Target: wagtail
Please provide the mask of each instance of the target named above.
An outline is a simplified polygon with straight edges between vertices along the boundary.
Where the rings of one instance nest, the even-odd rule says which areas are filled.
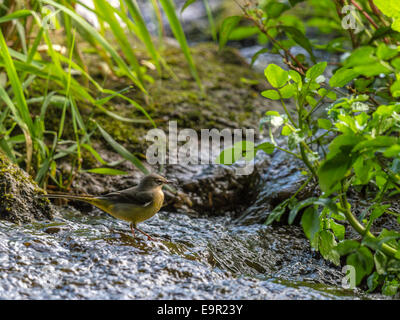
[[[49,194],[40,197],[53,198],[62,198],[87,202],[99,208],[114,217],[120,219],[130,222],[130,226],[133,237],[135,237],[135,230],[136,230],[147,236],[149,240],[153,240],[150,235],[137,228],[137,223],[144,221],[152,217],[159,211],[163,204],[164,198],[164,194],[162,190],[162,185],[170,183],[167,179],[157,174],[152,173],[144,177],[137,186],[119,191],[109,193],[101,196],[57,194]]]

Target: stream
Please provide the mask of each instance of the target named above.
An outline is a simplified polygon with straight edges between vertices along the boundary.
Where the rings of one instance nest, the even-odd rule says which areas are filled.
[[[193,202],[190,210],[166,206],[156,215],[139,226],[157,240],[149,241],[140,235],[134,240],[127,223],[116,219],[97,209],[78,209],[77,205],[59,206],[54,220],[17,225],[6,221],[0,221],[0,299],[236,299],[382,299],[386,297],[376,294],[367,294],[359,289],[350,290],[342,287],[342,269],[326,261],[312,249],[299,225],[287,226],[285,217],[280,224],[266,226],[264,222],[273,208],[282,201],[293,195],[304,179],[293,161],[280,151],[276,151],[270,156],[259,152],[255,160],[255,172],[248,176],[234,177],[234,167],[216,165],[166,166],[162,174],[177,181],[177,188],[190,196]],[[205,12],[196,15],[202,7],[200,0],[185,10],[184,21],[194,21],[200,26],[207,27]],[[248,59],[260,48],[255,46],[251,48],[240,48],[241,53]],[[271,57],[264,55],[256,67],[262,69]],[[200,34],[195,41],[205,41],[205,37]],[[213,9],[218,1],[210,1]],[[212,204],[209,196],[212,192]]]
[[[257,176],[255,189],[258,194],[256,201],[245,209],[239,207],[239,212],[231,214],[220,212],[208,213],[206,206],[193,205],[199,217],[163,210],[139,226],[158,241],[149,241],[144,237],[133,238],[127,223],[116,219],[97,209],[80,211],[71,206],[57,207],[58,211],[54,220],[30,223],[19,226],[0,220],[0,298],[7,299],[366,299],[380,297],[376,295],[367,295],[358,289],[352,290],[341,288],[342,275],[341,268],[328,263],[317,253],[313,251],[299,226],[276,225],[266,226],[261,223],[271,204],[266,199],[274,199],[271,194],[284,196],[300,182],[290,167],[290,161],[280,152],[276,152],[272,157],[259,153],[256,159],[256,170],[251,179]],[[172,172],[179,172],[174,176],[183,190],[190,188],[188,183],[200,185],[206,183],[225,193],[232,187],[220,178],[233,179],[233,167],[210,165],[198,165],[198,170],[183,168],[167,168]],[[267,161],[269,170],[265,170]],[[236,190],[243,195],[243,190]]]

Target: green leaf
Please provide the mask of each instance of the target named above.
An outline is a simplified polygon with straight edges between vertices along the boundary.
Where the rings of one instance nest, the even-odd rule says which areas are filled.
[[[337,252],[342,256],[348,255],[349,253],[357,251],[360,246],[360,243],[354,240],[344,240],[339,242],[336,248]]]
[[[341,224],[337,223],[332,219],[327,219],[328,224],[330,229],[331,229],[338,240],[343,240],[345,235],[345,227]]]
[[[356,285],[359,285],[365,276],[369,275],[373,271],[374,265],[374,259],[372,254],[368,248],[364,246],[362,246],[355,252],[351,254],[347,257],[346,262],[348,265],[352,265],[356,271]]]
[[[391,70],[382,63],[380,62],[370,64],[357,66],[353,68],[353,71],[359,74],[359,75],[363,75],[367,77],[371,77],[380,75],[381,74],[387,74],[391,73]]]
[[[241,20],[241,16],[230,16],[223,21],[221,27],[219,31],[219,46],[220,50],[225,46],[228,40],[231,33],[240,21]]]
[[[295,83],[300,84],[302,83],[302,79],[300,74],[297,71],[293,70],[289,70],[289,75],[290,77]]]
[[[309,206],[304,212],[301,219],[301,224],[306,235],[309,240],[311,241],[313,240],[315,235],[320,229],[320,221],[319,217],[320,215],[316,209],[312,206]]]
[[[250,37],[259,33],[260,32],[258,28],[253,26],[236,26],[229,35],[228,40],[231,41],[239,41]]]
[[[398,57],[396,58],[391,61],[391,65],[398,71],[400,70],[400,57]]]
[[[398,26],[398,20],[400,17],[400,3],[396,0],[374,0],[374,3],[386,16],[394,18],[394,21],[392,25],[393,30],[395,30],[400,32],[400,26]]]
[[[264,71],[266,77],[270,84],[275,88],[280,88],[286,84],[289,79],[289,73],[285,70],[278,66],[274,64],[269,64],[267,68]]]
[[[351,69],[342,68],[337,70],[331,78],[329,82],[331,87],[342,87],[349,83],[351,81],[358,77],[360,74],[357,72]]]
[[[386,157],[398,157],[400,153],[400,146],[399,144],[395,144],[386,149],[384,153],[382,154]]]
[[[298,203],[294,206],[290,212],[288,220],[288,223],[291,224],[293,223],[295,219],[298,212],[303,208],[309,206],[313,204],[316,205],[320,205],[326,207],[333,212],[336,213],[338,212],[337,206],[335,202],[332,199],[328,198],[320,198],[312,197],[304,200]]]
[[[143,83],[142,76],[143,78],[143,73],[140,68],[140,65],[133,49],[123,29],[114,12],[115,8],[110,5],[108,1],[102,0],[97,0],[96,5],[100,12],[109,12],[112,14],[107,15],[107,22],[111,30],[115,36],[115,40],[117,41],[119,47],[123,53],[129,63],[133,68],[135,72],[138,76],[139,80]]]
[[[332,124],[330,120],[321,118],[319,119],[318,120],[318,127],[322,129],[329,130],[332,126]]]
[[[314,66],[307,70],[306,75],[306,79],[308,79],[310,81],[314,81],[318,77],[323,74],[327,66],[327,62],[321,62],[319,63],[314,65]]]
[[[286,209],[286,207],[289,203],[289,200],[291,199],[287,199],[281,203],[272,210],[268,215],[268,217],[265,223],[266,225],[270,225],[272,222],[276,221],[280,221],[281,216],[285,213]]]
[[[266,91],[262,91],[261,94],[263,97],[273,100],[279,100],[281,98],[279,94],[276,90],[264,90]]]
[[[33,124],[29,110],[26,101],[23,89],[12,58],[8,49],[6,42],[0,28],[0,56],[3,60],[5,69],[13,90],[14,95],[15,105],[18,110],[19,115],[28,129],[30,135],[34,138],[34,133]],[[23,130],[26,128],[22,128]]]
[[[369,41],[369,45],[370,44],[374,41],[378,39],[384,38],[384,37],[393,35],[395,33],[391,28],[390,26],[382,26],[384,27],[379,27],[374,33],[372,37]]]
[[[359,143],[353,148],[352,152],[361,152],[378,151],[382,149],[385,149],[394,145],[398,142],[398,138],[393,137],[389,136],[378,136],[376,137]]]
[[[273,2],[269,2],[265,7],[264,10],[267,14],[268,18],[276,18],[280,16],[281,16],[282,13],[290,8],[289,6],[283,3],[277,2],[271,1]]]
[[[295,84],[287,84],[287,85],[283,87],[280,89],[279,90],[283,99],[288,99],[292,97],[293,97],[296,92],[296,88]]]
[[[356,177],[360,180],[356,182],[358,183],[356,184],[362,184],[362,185],[366,184],[370,181],[371,177],[371,172],[373,169],[373,161],[369,159],[367,160],[362,157],[360,157],[354,162],[353,166]]]
[[[390,296],[394,296],[398,291],[400,285],[397,279],[392,279],[394,280],[386,280],[382,288],[382,293],[385,295]]]
[[[281,135],[284,136],[289,136],[292,132],[292,131],[289,126],[285,125],[282,129],[281,131]]]
[[[390,91],[393,97],[395,98],[399,98],[400,96],[400,80],[395,80],[397,81],[394,81],[392,85],[390,87]]]
[[[376,288],[380,285],[381,282],[380,278],[381,278],[379,274],[377,272],[373,272],[367,279],[368,291],[366,292],[374,292]]]
[[[387,264],[386,268],[389,273],[395,273],[399,274],[400,272],[400,261],[397,259],[389,259]]]
[[[257,150],[255,147],[253,142],[244,140],[236,143],[230,148],[225,149],[219,154],[215,160],[215,164],[233,165],[232,164],[241,159],[251,160],[255,155]]]
[[[337,183],[344,178],[349,169],[350,169],[358,156],[357,154],[352,154],[352,150],[357,143],[364,139],[361,137],[349,134],[339,136],[332,141],[329,147],[330,151],[327,156],[326,160],[321,164],[318,171],[319,183],[322,190],[329,195],[331,193],[335,191]]]
[[[346,59],[344,63],[344,67],[349,68],[357,66],[367,66],[373,63],[377,62],[377,58],[374,56],[375,48],[371,46],[364,46],[356,49],[352,52],[350,56]]]
[[[96,160],[103,165],[111,167],[118,165],[124,161],[126,160],[117,160],[109,163],[102,159],[102,158],[98,152],[90,145],[83,143],[82,142],[81,147],[84,148],[89,151]]]
[[[397,51],[396,47],[390,47],[384,43],[380,43],[377,49],[376,54],[379,59],[385,60],[389,60],[393,58],[399,54],[398,49]]]
[[[374,259],[376,270],[378,274],[385,274],[386,272],[387,257],[382,251],[378,250],[377,250],[374,255]]]
[[[322,190],[328,195],[336,190],[337,183],[343,179],[348,171],[351,167],[354,161],[354,157],[349,156],[349,154],[344,152],[340,152],[330,159],[324,161],[321,165],[318,171],[319,183]]]
[[[333,233],[328,230],[322,230],[319,234],[319,242],[318,247],[319,251],[324,258],[332,262],[336,265],[340,265],[340,256],[336,249],[337,244],[334,236]]]
[[[264,142],[256,146],[256,151],[261,150],[268,154],[272,154],[275,149],[275,145],[272,145],[274,144],[268,142]]]
[[[306,98],[306,100],[311,107],[315,107],[317,104],[316,98],[315,100],[312,96],[307,95]]]
[[[312,47],[311,43],[307,37],[298,29],[292,26],[280,26],[281,30],[282,29],[289,34],[289,35],[293,40],[294,41],[303,48],[310,54],[311,60],[315,63],[316,60],[312,50]]]

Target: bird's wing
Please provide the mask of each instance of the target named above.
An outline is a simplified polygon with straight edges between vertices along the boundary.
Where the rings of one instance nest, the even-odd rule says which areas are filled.
[[[151,192],[140,191],[135,187],[127,189],[110,193],[105,195],[97,198],[105,199],[111,201],[120,203],[124,203],[135,204],[139,206],[146,206],[150,205],[153,201],[153,196]]]

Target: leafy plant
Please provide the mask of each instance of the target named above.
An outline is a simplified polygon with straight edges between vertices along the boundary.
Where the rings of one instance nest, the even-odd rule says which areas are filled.
[[[384,215],[394,217],[394,224],[400,223],[400,214],[394,211],[385,200],[399,194],[400,150],[400,104],[396,101],[399,96],[399,35],[397,31],[397,5],[391,2],[371,1],[360,3],[351,0],[357,11],[357,21],[363,24],[364,32],[355,35],[354,30],[340,30],[335,26],[344,18],[341,14],[344,1],[307,1],[307,4],[317,9],[334,6],[340,14],[331,26],[337,33],[337,40],[346,33],[348,37],[337,50],[347,53],[327,82],[326,76],[328,63],[324,61],[316,63],[314,54],[315,46],[306,38],[302,23],[295,26],[294,21],[288,12],[299,3],[306,1],[290,1],[290,6],[276,1],[265,1],[258,6],[243,5],[243,17],[229,17],[226,21],[250,20],[268,40],[277,54],[281,55],[289,71],[270,63],[265,70],[265,76],[272,88],[260,93],[268,99],[280,101],[285,112],[281,114],[276,111],[267,111],[261,121],[261,128],[267,127],[269,131],[268,154],[274,149],[278,149],[301,161],[305,167],[302,173],[308,177],[293,197],[278,205],[271,213],[266,223],[279,220],[290,206],[288,221],[291,225],[302,211],[300,222],[312,247],[319,251],[323,257],[336,264],[340,263],[342,257],[346,257],[346,263],[356,269],[356,285],[365,283],[371,292],[379,287],[384,294],[394,295],[398,290],[400,278],[400,233],[395,230],[373,228],[375,222]],[[348,196],[349,191],[356,192],[364,191],[370,204],[362,214],[357,215]],[[309,184],[318,181],[321,196],[296,202],[296,195]],[[293,54],[290,48],[296,45],[303,47],[309,54],[308,58]],[[272,128],[278,129],[281,137],[285,138],[285,145],[277,145]],[[355,239],[348,239],[345,227],[351,227],[359,236]],[[253,149],[245,153],[248,159],[263,147],[256,144]],[[390,23],[390,17],[394,17],[391,31],[386,28]],[[310,25],[324,27],[314,19]],[[378,9],[385,13],[389,6],[391,13],[384,16]],[[234,28],[225,29],[226,33],[233,32]],[[288,100],[292,101],[293,108],[287,105]],[[328,48],[329,44],[318,48]],[[347,91],[337,89],[344,87]]]

